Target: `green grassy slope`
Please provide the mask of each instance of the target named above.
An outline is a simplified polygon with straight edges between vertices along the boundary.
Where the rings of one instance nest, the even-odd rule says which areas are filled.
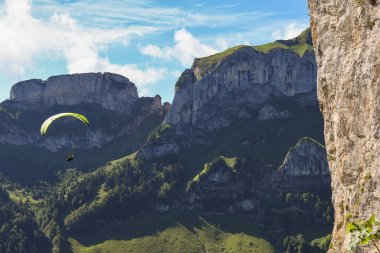
[[[191,183],[189,184],[198,182],[202,176],[206,176],[209,171],[212,165],[212,161],[211,163],[206,163],[203,169],[203,170],[196,175],[190,182]],[[233,169],[233,167],[236,161],[236,158],[229,158],[222,156],[220,156],[220,160],[221,158],[230,169]]]
[[[71,253],[111,253],[115,252],[122,253],[126,252],[145,253],[163,253],[161,252],[181,253],[271,253],[283,251],[282,244],[283,239],[289,234],[303,233],[308,243],[323,240],[324,235],[330,231],[323,230],[317,230],[307,227],[298,231],[284,231],[268,233],[254,226],[250,220],[243,216],[218,215],[195,211],[174,210],[166,213],[149,212],[137,217],[126,223],[121,222],[108,224],[101,230],[89,236],[71,234],[68,238],[66,252]],[[323,252],[316,249],[312,252]]]
[[[154,212],[150,212],[127,223],[114,223],[108,226],[101,232],[97,233],[89,239],[89,237],[71,236],[68,241],[73,253],[92,252],[102,253],[109,252],[117,252],[121,253],[126,252],[147,253],[166,252],[179,253],[205,252],[214,253],[215,252],[246,253],[250,252],[271,253],[276,251],[267,240],[262,238],[265,234],[258,229],[252,226],[247,226],[247,219],[223,215],[206,214],[194,211],[177,211],[179,210],[161,214]]]
[[[309,28],[304,31],[298,36],[292,39],[288,40],[278,40],[274,42],[265,44],[264,45],[254,46],[255,49],[261,52],[266,53],[273,49],[280,48],[289,50],[301,56],[307,51],[312,51],[313,49],[310,34],[310,28]]]
[[[260,52],[267,53],[274,49],[280,49],[278,48],[289,50],[302,57],[306,51],[312,51],[313,49],[310,34],[310,30],[309,28],[304,31],[298,36],[292,39],[288,40],[278,40],[274,42],[256,46],[250,46],[242,45],[236,46],[219,53],[209,56],[203,58],[199,58],[195,59],[193,67],[194,68],[206,69],[217,64],[220,61],[236,52],[238,50],[246,47],[250,47],[255,49]]]
[[[202,69],[210,67],[215,65],[222,60],[227,57],[231,55],[237,51],[238,50],[245,47],[250,47],[248,46],[243,45],[240,45],[233,47],[222,52],[209,56],[201,58],[196,58],[194,62],[193,68],[198,67],[202,68]]]

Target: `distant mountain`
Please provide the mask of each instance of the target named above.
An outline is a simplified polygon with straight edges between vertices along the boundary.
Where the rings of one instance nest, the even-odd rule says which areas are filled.
[[[27,206],[33,210],[40,228],[52,244],[53,252],[291,252],[301,249],[305,252],[326,252],[333,218],[331,203],[330,178],[323,141],[323,122],[316,97],[316,62],[311,46],[310,30],[291,40],[279,41],[258,47],[238,46],[218,54],[195,60],[192,68],[184,71],[175,86],[176,91],[172,106],[162,105],[159,98],[138,98],[133,85],[125,78],[111,74],[87,74],[72,76],[63,76],[61,80],[70,80],[68,97],[64,99],[59,95],[44,95],[48,86],[59,82],[24,85],[40,87],[36,95],[26,98],[16,84],[10,100],[3,103],[1,115],[7,120],[0,138],[8,159],[20,152],[27,162],[18,171],[41,167],[40,171],[53,171],[58,168],[56,184],[14,188],[34,201]],[[56,125],[45,140],[37,134],[39,122],[50,114],[64,110],[74,110],[89,116],[90,128],[68,121]],[[73,147],[82,162],[70,164],[75,168],[66,169],[56,161]],[[15,179],[23,177],[5,167],[1,170]],[[38,137],[22,143],[14,141],[34,134]],[[73,94],[71,88],[83,91],[85,96]],[[89,138],[94,132],[108,138]],[[102,89],[108,90],[104,96],[113,97],[112,102],[102,96]],[[51,168],[46,170],[47,161],[51,163]],[[81,80],[90,75],[88,83]],[[96,163],[104,166],[94,170]],[[108,157],[121,157],[115,161]],[[125,94],[119,99],[116,94]]]
[[[9,176],[21,179],[24,175],[26,180],[53,179],[55,171],[65,167],[65,156],[74,150],[77,157],[72,165],[86,171],[92,170],[110,160],[115,159],[136,150],[145,140],[150,131],[159,125],[170,107],[168,103],[162,104],[161,99],[158,95],[153,98],[144,97],[138,98],[136,86],[126,78],[117,74],[105,73],[89,73],[85,74],[64,75],[51,77],[46,81],[33,79],[15,84],[12,88],[10,99],[0,103],[0,158],[2,162],[0,166],[0,171]],[[90,121],[89,128],[78,122],[67,120],[61,120],[54,122],[47,135],[43,137],[39,132],[40,126],[45,119],[54,113],[70,111],[84,114]]]

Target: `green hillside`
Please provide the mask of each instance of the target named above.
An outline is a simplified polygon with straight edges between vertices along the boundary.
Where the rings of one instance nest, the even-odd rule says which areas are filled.
[[[266,53],[274,49],[279,48],[290,50],[300,56],[304,56],[302,55],[307,51],[312,51],[313,49],[310,28],[309,28],[304,31],[298,36],[292,39],[288,40],[278,40],[274,42],[265,44],[264,45],[254,46],[255,49],[261,52]]]
[[[245,217],[211,214],[195,211],[176,210],[161,214],[156,212],[149,212],[134,219],[128,222],[117,222],[106,225],[102,230],[95,233],[90,236],[74,235],[69,236],[66,251],[72,253],[98,253],[115,252],[122,253],[126,252],[145,253],[158,253],[162,252],[181,253],[255,253],[268,253],[281,252],[282,246],[282,242],[285,237],[285,233],[277,233],[269,234],[258,228],[250,224],[251,222]],[[321,237],[327,232],[323,230],[314,230],[312,234],[304,232],[308,229],[304,227],[304,231],[298,231],[305,233],[308,244],[311,240],[315,244],[325,238]],[[307,246],[316,253],[320,252],[317,246],[313,248]]]
[[[258,51],[263,53],[267,53],[274,49],[284,49],[289,50],[293,52],[299,56],[302,57],[306,51],[313,51],[310,28],[309,28],[304,31],[298,36],[292,39],[288,40],[278,40],[274,42],[256,46],[251,46],[241,45],[230,48],[222,52],[209,56],[195,59],[193,66],[193,70],[195,68],[203,69],[207,69],[211,66],[214,66],[221,61],[227,57],[233,54],[237,51],[243,48],[253,48]]]
[[[249,190],[258,187],[265,189],[272,189],[271,185],[265,184],[265,178],[277,171],[290,147],[294,145],[305,136],[309,136],[319,141],[323,140],[323,123],[318,107],[299,107],[293,101],[282,99],[275,99],[271,101],[273,107],[290,112],[293,117],[279,120],[257,121],[255,112],[250,112],[253,116],[247,119],[236,119],[231,126],[210,133],[203,138],[210,145],[198,145],[182,150],[178,155],[170,155],[154,159],[142,159],[136,154],[108,163],[104,166],[90,173],[81,173],[76,170],[68,170],[60,175],[60,181],[45,200],[39,206],[36,216],[44,231],[53,231],[50,238],[56,248],[71,248],[76,252],[116,252],[121,248],[129,248],[135,252],[149,252],[156,249],[160,252],[175,252],[179,248],[185,249],[189,252],[197,252],[200,247],[211,252],[229,252],[248,252],[258,245],[257,252],[271,252],[273,246],[279,253],[283,248],[282,241],[284,237],[302,233],[309,243],[329,233],[332,214],[329,189],[321,190],[307,189],[303,192],[280,192],[257,193]],[[221,168],[218,163],[220,158],[227,170],[235,171],[236,179],[246,185],[235,192],[244,199],[244,193],[260,200],[261,220],[264,232],[255,233],[242,225],[253,227],[255,223],[249,220],[239,223],[231,216],[225,216],[222,221],[213,219],[205,213],[216,210],[228,210],[230,204],[234,203],[234,199],[219,198],[219,194],[215,193],[201,200],[200,204],[206,203],[203,213],[190,215],[185,218],[171,214],[150,214],[140,219],[141,213],[149,212],[156,206],[177,203],[187,197],[187,189],[190,184]],[[157,145],[173,138],[183,141],[181,136],[174,136],[171,125],[163,124],[149,135],[148,141]],[[216,189],[234,189],[233,181],[229,184],[216,186]],[[219,230],[209,229],[224,223],[229,223]],[[196,191],[203,190],[206,183],[200,183]],[[164,242],[166,237],[172,238],[170,245]],[[198,216],[206,220],[208,225],[199,221]],[[241,224],[234,228],[228,227],[233,224]],[[302,213],[308,213],[307,219],[303,217]],[[293,214],[290,210],[301,210]],[[281,231],[279,234],[272,231]]]
[[[91,123],[88,127],[94,131],[101,130],[106,134],[114,134],[120,132],[123,126],[130,125],[131,129],[126,135],[118,136],[100,148],[96,147],[88,149],[82,149],[78,148],[74,149],[76,159],[69,163],[66,162],[66,157],[73,149],[63,148],[55,152],[50,151],[45,148],[32,145],[22,145],[0,144],[0,172],[10,178],[26,184],[34,184],[39,180],[53,182],[57,180],[57,175],[58,171],[73,167],[85,172],[93,171],[107,162],[124,156],[135,151],[144,143],[151,131],[162,123],[164,116],[157,113],[151,114],[145,117],[146,112],[144,106],[149,106],[148,98],[141,98],[136,105],[133,111],[129,117],[105,109],[95,104],[83,104],[79,106],[55,106],[41,113],[34,111],[20,111],[0,104],[0,122],[4,124],[13,125],[19,125],[23,131],[35,132],[37,135],[42,122],[49,116],[64,111],[76,111],[85,115],[90,119]],[[86,128],[81,123],[76,121],[65,123],[62,121],[57,121],[49,130],[48,136],[72,136],[76,137],[85,135]],[[138,118],[143,118],[137,126]],[[0,123],[0,131],[4,125]]]
[[[260,238],[260,230],[246,226],[245,218],[230,217],[223,215],[202,214],[195,211],[176,211],[163,214],[151,212],[137,218],[127,223],[112,224],[106,227],[102,233],[97,233],[94,237],[88,238],[72,237],[68,240],[73,248],[73,252],[141,252],[201,252],[241,252],[274,252],[273,248],[268,241]],[[238,231],[246,231],[246,233],[234,231],[239,227]],[[83,245],[92,245],[87,247]]]

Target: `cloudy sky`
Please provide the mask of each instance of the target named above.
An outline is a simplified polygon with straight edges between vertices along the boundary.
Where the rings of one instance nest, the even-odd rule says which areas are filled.
[[[202,57],[222,51],[233,46],[242,44],[255,45],[270,42],[276,39],[285,39],[294,37],[307,27],[309,20],[306,0],[164,0],[4,0],[0,0],[0,101],[8,98],[11,85],[18,81],[32,78],[45,79],[49,76],[70,73],[93,72],[114,72],[124,75],[137,85],[140,96],[151,96],[159,93],[165,101],[172,101],[174,93],[174,85],[180,74],[186,68],[190,68],[195,57]]]

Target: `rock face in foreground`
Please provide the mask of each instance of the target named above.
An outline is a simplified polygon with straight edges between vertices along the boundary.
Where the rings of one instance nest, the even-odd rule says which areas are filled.
[[[131,111],[138,97],[137,90],[134,84],[130,82],[127,78],[117,74],[107,73],[87,73],[83,74],[79,74],[55,76],[51,77],[46,81],[36,79],[20,82],[14,85],[11,90],[9,104],[21,109],[28,110],[39,110],[48,108],[54,105],[75,105],[83,103],[95,103],[100,105],[106,109],[123,113],[127,113]]]
[[[321,1],[309,0],[309,6],[311,14],[311,26],[318,66],[318,95],[325,122],[325,139],[329,154],[334,157],[329,163],[331,171],[332,181],[333,199],[335,210],[335,222],[332,242],[330,252],[348,252],[349,235],[347,235],[345,229],[347,222],[359,219],[367,219],[373,214],[380,220],[380,192],[378,188],[380,179],[380,45],[380,0]],[[374,252],[373,249],[367,248],[362,252]]]

